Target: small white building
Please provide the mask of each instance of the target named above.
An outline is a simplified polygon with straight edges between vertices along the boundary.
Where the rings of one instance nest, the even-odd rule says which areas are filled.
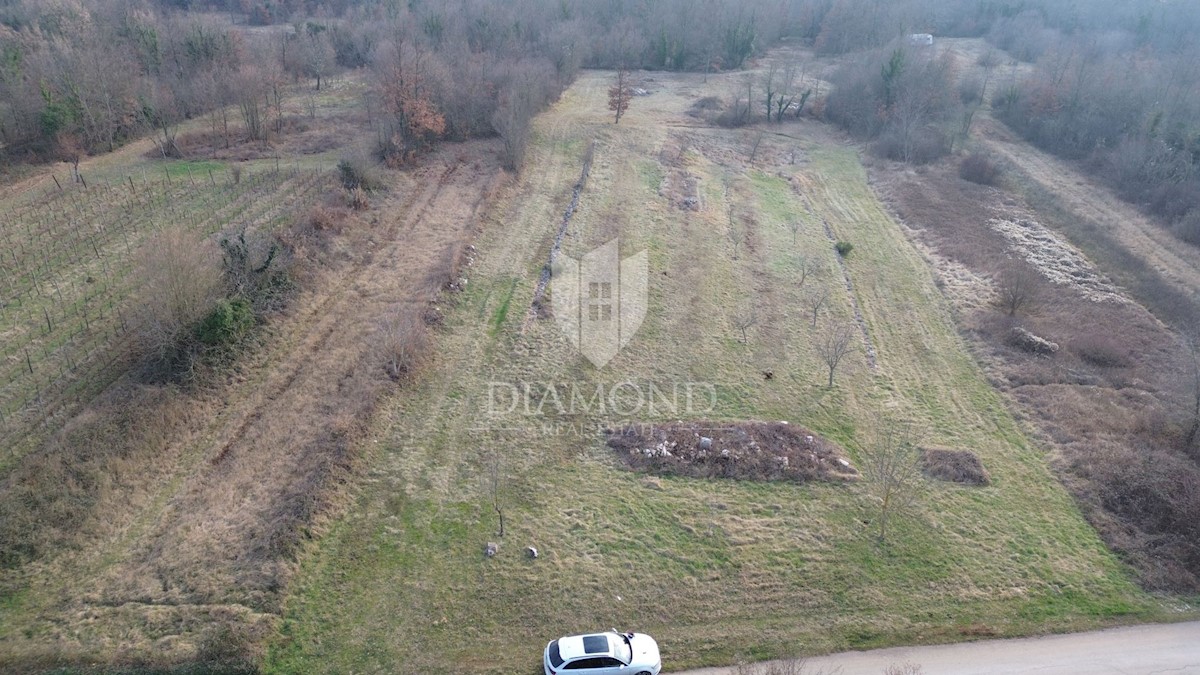
[[[908,35],[908,41],[911,46],[932,46],[934,43],[934,38],[932,34],[922,33],[916,33]]]

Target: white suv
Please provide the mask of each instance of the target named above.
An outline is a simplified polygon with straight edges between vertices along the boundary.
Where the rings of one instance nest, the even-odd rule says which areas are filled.
[[[661,668],[661,658],[656,641],[648,635],[630,632],[620,633],[614,630],[603,633],[563,637],[548,643],[545,649],[543,663],[546,675],[659,675]]]

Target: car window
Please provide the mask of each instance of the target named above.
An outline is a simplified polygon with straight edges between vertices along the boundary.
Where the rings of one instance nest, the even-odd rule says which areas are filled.
[[[558,641],[555,640],[549,644],[548,651],[551,665],[556,668],[562,665],[564,660],[561,656]]]
[[[586,670],[610,667],[609,662],[615,662],[615,660],[608,657],[594,657],[576,660],[566,665],[565,670]]]

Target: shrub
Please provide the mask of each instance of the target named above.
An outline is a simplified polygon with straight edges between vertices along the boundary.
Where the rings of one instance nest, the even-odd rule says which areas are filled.
[[[874,145],[874,150],[877,155],[896,161],[919,165],[927,164],[947,154],[950,150],[946,135],[936,128],[930,127],[917,130],[906,136],[899,128],[894,127],[884,130]]]
[[[220,244],[223,254],[223,270],[228,298],[243,298],[249,301],[254,311],[259,312],[276,307],[292,287],[290,272],[292,260],[292,250],[275,236],[261,231],[243,229],[227,233],[221,237]]]
[[[361,155],[352,155],[341,158],[337,166],[341,182],[344,188],[351,190],[358,188],[367,191],[379,190],[384,187],[384,183],[378,172],[377,168],[371,160]]]
[[[308,228],[313,232],[329,232],[335,234],[340,234],[343,228],[344,213],[321,205],[315,205],[308,214],[307,222]],[[347,194],[349,195],[355,191],[350,191]]]
[[[839,256],[846,257],[851,253],[854,247],[852,243],[844,241],[839,241],[835,243],[835,249]]]
[[[234,344],[247,334],[254,325],[255,319],[250,303],[241,297],[230,300],[220,300],[213,309],[196,327],[196,338],[205,346],[216,347]]]
[[[936,479],[970,485],[985,486],[990,483],[990,477],[977,456],[972,451],[930,447],[922,449],[921,458],[922,469],[925,474]]]
[[[1177,237],[1190,244],[1200,246],[1200,207],[1193,210],[1181,219],[1173,226],[1172,230]]]
[[[688,112],[690,116],[701,119],[709,120],[716,111],[720,110],[722,103],[720,98],[716,96],[707,96],[696,101],[691,107]]]
[[[367,192],[361,187],[354,187],[346,191],[347,203],[352,208],[357,211],[364,211],[370,207],[370,201]]]
[[[210,241],[201,241],[181,227],[175,227],[160,232],[148,240],[141,251],[135,274],[143,290],[135,299],[132,313],[136,348],[152,366],[170,368],[187,364],[181,362],[194,326],[209,313],[221,296],[221,273],[216,252]]]
[[[1130,365],[1128,349],[1113,335],[1089,333],[1072,341],[1070,348],[1085,362],[1098,367],[1109,368],[1118,368]]]
[[[974,152],[961,160],[959,168],[959,176],[965,180],[983,185],[994,186],[998,183],[1000,173],[998,165],[986,154],[979,152]]]
[[[427,360],[431,343],[427,325],[417,313],[407,308],[403,308],[382,322],[379,332],[379,349],[385,372],[393,381],[402,382],[410,380]]]

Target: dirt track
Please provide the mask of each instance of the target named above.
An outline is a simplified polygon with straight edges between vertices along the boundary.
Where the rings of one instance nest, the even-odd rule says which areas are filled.
[[[1189,294],[1200,287],[1200,248],[1184,245],[1162,226],[1152,222],[1134,207],[1120,200],[1109,190],[1096,184],[1065,161],[1053,157],[1016,138],[1004,125],[987,115],[980,114],[976,119],[975,134],[985,147],[1009,162],[1056,197],[1064,207],[1078,216],[1098,223],[1127,250],[1142,260],[1174,287]]]
[[[952,674],[959,675],[995,675],[1036,672],[1048,675],[1077,675],[1087,673],[1121,673],[1127,675],[1146,675],[1171,672],[1186,675],[1200,673],[1200,622],[1139,626],[1084,633],[1009,640],[996,640],[957,644],[919,647],[905,647],[837,654],[806,661],[806,673],[839,673],[843,675],[878,674],[890,665],[908,663],[918,666],[924,675]],[[728,668],[707,668],[683,672],[679,675],[732,675],[734,671]]]

